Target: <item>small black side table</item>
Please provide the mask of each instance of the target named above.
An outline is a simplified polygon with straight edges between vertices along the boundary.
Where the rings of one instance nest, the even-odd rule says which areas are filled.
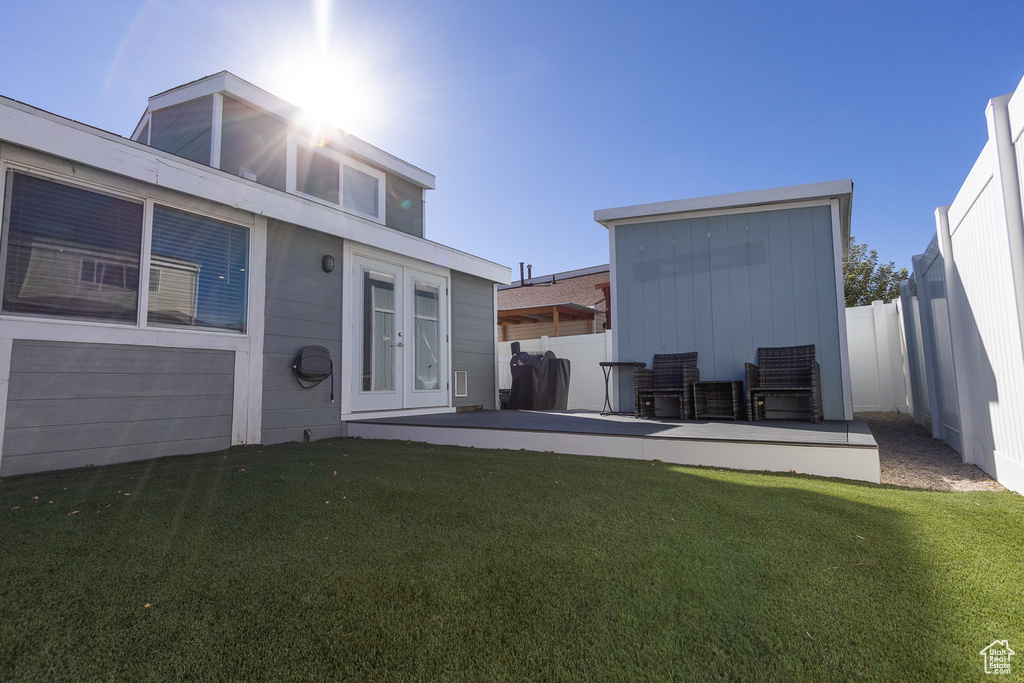
[[[695,419],[726,419],[739,420],[743,419],[744,412],[743,381],[698,381],[693,384]]]
[[[613,411],[610,401],[609,385],[610,375],[613,368],[622,367],[631,367],[635,370],[646,366],[646,362],[624,361],[606,361],[599,363],[604,373],[605,385],[605,391],[604,410],[600,413],[601,415],[622,414],[631,414],[627,411]]]

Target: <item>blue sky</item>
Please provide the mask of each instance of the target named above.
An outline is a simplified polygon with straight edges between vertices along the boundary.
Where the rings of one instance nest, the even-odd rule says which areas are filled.
[[[934,233],[934,208],[951,203],[986,140],[985,106],[990,98],[1013,91],[1024,74],[1024,2],[1016,1],[844,2],[567,2],[556,0],[497,3],[462,0],[300,0],[181,0],[64,2],[11,0],[2,7],[5,63],[0,72],[0,94],[121,135],[130,135],[150,95],[225,69],[300,106],[318,108],[349,132],[437,176],[437,189],[427,194],[426,237],[514,268],[526,260],[538,275],[608,262],[607,232],[592,220],[595,209],[845,178],[854,180],[853,235],[878,250],[881,260],[908,267]]]

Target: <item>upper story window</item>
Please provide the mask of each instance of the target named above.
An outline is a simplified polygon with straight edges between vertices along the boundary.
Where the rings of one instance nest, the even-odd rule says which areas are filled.
[[[138,325],[140,306],[147,311],[143,324],[165,327],[186,327],[245,332],[247,303],[249,229],[202,215],[153,204],[151,222],[146,219],[146,200],[116,196],[96,190],[11,171],[6,174],[2,249],[3,313],[89,320]],[[147,273],[141,258],[144,240],[152,243]],[[149,283],[144,292],[140,292],[140,282]]]
[[[327,147],[308,145],[294,136],[289,136],[288,190],[341,208],[348,212],[368,218],[376,222],[384,223],[386,179],[385,173]]]

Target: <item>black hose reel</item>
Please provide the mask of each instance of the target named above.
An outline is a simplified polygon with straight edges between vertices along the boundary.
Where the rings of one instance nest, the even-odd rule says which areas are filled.
[[[322,346],[306,346],[298,354],[292,368],[298,383],[304,389],[314,388],[329,378],[331,382],[331,403],[335,402],[334,393],[333,362],[329,350]]]

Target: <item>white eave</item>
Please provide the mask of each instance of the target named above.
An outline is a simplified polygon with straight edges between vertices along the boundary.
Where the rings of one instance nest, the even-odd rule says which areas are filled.
[[[223,94],[259,109],[285,122],[295,130],[305,128],[303,110],[227,71],[223,71],[171,89],[150,97],[148,106],[132,135],[133,139],[138,136],[149,113],[213,94]],[[325,125],[320,134],[341,150],[397,175],[408,181],[426,189],[435,189],[435,179],[433,175],[386,152],[332,125]]]
[[[843,242],[843,259],[848,256],[853,185],[852,179],[839,180],[701,197],[598,210],[594,212],[594,220],[608,228],[614,225],[638,222],[719,214],[738,213],[756,209],[770,210],[788,205],[827,203],[834,199],[838,200],[840,212],[840,231]]]
[[[276,190],[90,126],[85,125],[0,96],[0,140],[149,184],[354,241],[482,278],[494,283],[507,283],[511,280],[509,268],[437,243],[413,236],[288,193]]]

